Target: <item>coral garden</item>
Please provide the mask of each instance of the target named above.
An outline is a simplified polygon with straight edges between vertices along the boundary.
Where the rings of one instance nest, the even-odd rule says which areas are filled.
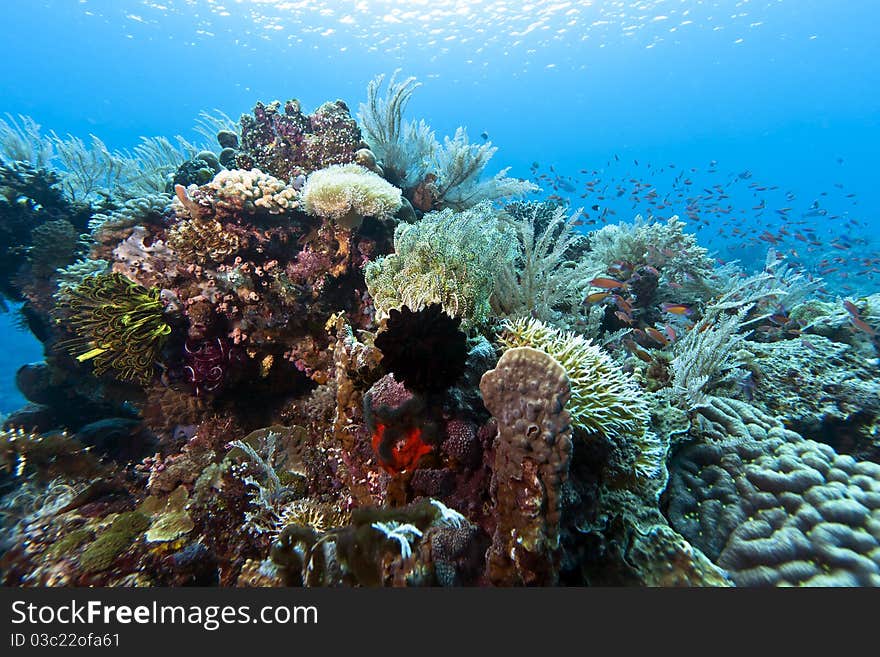
[[[30,403],[7,417],[0,436],[0,578],[11,586],[403,586],[632,585],[655,586],[880,585],[880,295],[837,298],[772,250],[757,273],[715,261],[676,217],[652,217],[581,232],[577,211],[551,201],[526,200],[535,184],[486,170],[497,150],[489,142],[471,143],[463,129],[439,142],[428,125],[403,118],[416,80],[372,80],[357,114],[339,99],[307,113],[298,101],[260,103],[237,122],[206,113],[201,124],[214,143],[145,139],[133,154],[112,153],[102,143],[43,136],[29,118],[0,122],[0,295],[21,305],[21,321],[44,345],[45,360],[20,367],[16,383]]]

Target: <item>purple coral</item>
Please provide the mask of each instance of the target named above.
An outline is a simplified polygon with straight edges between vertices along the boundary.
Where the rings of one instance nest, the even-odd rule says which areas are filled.
[[[236,158],[236,165],[243,169],[257,168],[276,177],[289,182],[304,174],[335,164],[352,163],[361,142],[361,133],[347,106],[341,101],[327,102],[310,115],[304,114],[298,100],[287,100],[282,114],[279,100],[268,104],[257,103],[252,116],[244,115],[241,119],[241,146]]]
[[[194,394],[199,397],[207,393],[215,393],[222,389],[233,355],[227,340],[223,338],[215,338],[202,340],[187,340],[184,345],[185,369],[188,383],[192,385]]]

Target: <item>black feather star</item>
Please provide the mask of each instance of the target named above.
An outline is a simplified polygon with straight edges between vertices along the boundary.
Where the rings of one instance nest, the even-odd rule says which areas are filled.
[[[410,391],[416,393],[442,392],[454,384],[464,372],[467,355],[467,338],[460,328],[461,319],[448,316],[439,304],[432,304],[418,311],[413,311],[404,305],[400,310],[391,309],[385,328],[376,338],[374,344],[382,353],[382,364],[385,370],[390,373]]]

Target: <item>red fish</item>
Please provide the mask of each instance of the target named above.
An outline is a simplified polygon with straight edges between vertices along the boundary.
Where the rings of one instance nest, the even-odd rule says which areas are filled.
[[[624,282],[612,278],[604,277],[599,277],[591,280],[589,284],[594,287],[611,290],[621,288],[625,289],[629,286]]]
[[[614,314],[620,321],[625,323],[628,325],[632,325],[634,321],[632,317],[620,311],[616,311]]]
[[[864,332],[873,337],[876,335],[876,330],[862,319],[858,307],[849,300],[845,300],[843,304],[845,308],[849,313],[851,317],[851,322],[855,328]]]
[[[615,303],[620,310],[628,315],[631,315],[633,310],[632,305],[624,299],[618,295],[613,295],[613,299]]]
[[[641,360],[649,363],[653,360],[649,353],[643,349],[642,349],[631,340],[626,340],[622,341],[627,350],[629,351]]]
[[[667,345],[669,341],[665,335],[660,331],[653,327],[646,327],[645,332],[653,341],[663,346]]]

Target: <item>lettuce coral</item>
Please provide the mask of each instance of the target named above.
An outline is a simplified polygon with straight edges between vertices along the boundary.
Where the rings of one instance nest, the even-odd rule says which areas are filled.
[[[389,219],[402,207],[401,191],[376,174],[357,164],[332,165],[314,172],[308,178],[301,193],[305,211],[312,215],[335,220],[341,227],[352,228],[359,226],[364,217],[374,217],[381,220]]]

